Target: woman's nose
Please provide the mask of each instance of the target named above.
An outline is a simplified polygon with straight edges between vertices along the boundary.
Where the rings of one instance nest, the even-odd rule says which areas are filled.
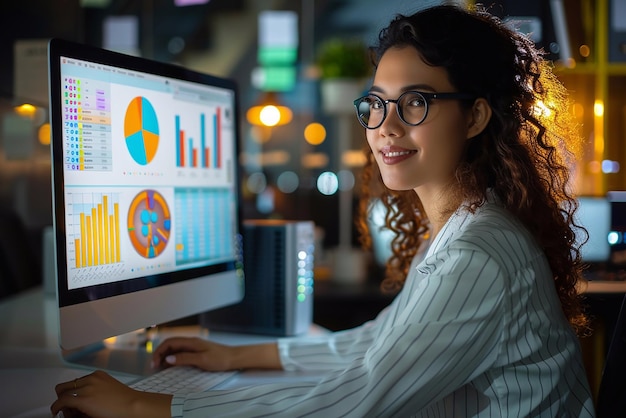
[[[387,115],[378,129],[382,136],[400,136],[404,134],[405,125],[400,118],[397,111],[397,104],[389,102],[386,104],[387,108]]]

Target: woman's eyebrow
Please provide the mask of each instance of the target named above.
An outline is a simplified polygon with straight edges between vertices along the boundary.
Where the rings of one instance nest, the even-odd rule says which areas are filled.
[[[401,88],[401,92],[417,90],[418,91],[429,91],[433,92],[437,91],[434,88],[427,84],[411,84],[413,85],[408,85]],[[385,90],[378,86],[374,85],[370,87],[369,92],[372,93],[385,93]]]

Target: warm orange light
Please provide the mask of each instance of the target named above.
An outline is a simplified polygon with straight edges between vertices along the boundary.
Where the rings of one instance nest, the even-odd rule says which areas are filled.
[[[281,112],[276,106],[272,105],[267,105],[262,108],[259,114],[259,117],[263,125],[268,126],[276,126],[279,122],[281,118]]]
[[[604,106],[602,101],[600,100],[596,100],[594,104],[594,112],[595,116],[600,117],[604,115]]]
[[[588,45],[584,45],[584,44],[579,47],[579,52],[582,57],[589,57],[590,53],[590,48]]]
[[[16,106],[14,109],[17,114],[24,117],[33,117],[37,109],[36,107],[30,104],[23,104],[19,106]]]
[[[326,131],[325,127],[321,124],[316,122],[313,122],[306,126],[304,133],[305,140],[312,145],[318,145],[324,142],[326,135]]]
[[[281,106],[273,104],[254,106],[247,111],[246,115],[248,122],[254,125],[272,127],[286,124],[292,121],[292,110],[285,106]]]
[[[301,156],[301,164],[304,168],[313,169],[317,169],[325,167],[329,164],[329,158],[327,154],[323,153],[309,153]]]
[[[343,164],[347,167],[361,167],[365,165],[367,158],[363,151],[359,150],[349,150],[344,152],[341,159]]]
[[[272,151],[264,152],[259,155],[261,164],[263,166],[279,166],[287,164],[291,158],[290,154],[286,151],[281,150]]]
[[[49,123],[45,123],[39,128],[38,133],[38,138],[39,142],[43,145],[49,145],[51,141],[51,130],[50,125]]]
[[[604,105],[603,101],[598,99],[594,103],[594,156],[597,161],[601,161],[603,159],[605,142],[604,133]]]
[[[108,346],[113,346],[115,345],[117,341],[117,337],[115,336],[111,337],[110,337],[104,340],[104,344]]]
[[[272,127],[286,124],[291,122],[293,115],[291,109],[281,105],[275,92],[265,92],[256,104],[249,109],[246,114],[247,119],[250,124],[258,126]]]

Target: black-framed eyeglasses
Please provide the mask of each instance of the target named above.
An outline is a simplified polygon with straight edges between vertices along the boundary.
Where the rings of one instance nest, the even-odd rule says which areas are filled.
[[[476,96],[471,94],[455,92],[443,93],[434,93],[414,91],[406,91],[400,95],[397,99],[383,99],[375,94],[371,94],[354,100],[357,117],[362,126],[368,129],[375,129],[381,126],[387,115],[387,103],[395,103],[398,116],[402,122],[410,126],[416,126],[422,123],[427,117],[429,104],[431,100],[436,99],[448,100],[452,99],[461,100],[468,100],[475,99]]]

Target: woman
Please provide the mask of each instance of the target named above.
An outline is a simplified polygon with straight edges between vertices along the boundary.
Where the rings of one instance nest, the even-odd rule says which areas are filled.
[[[258,385],[251,388],[174,397],[133,391],[102,372],[56,386],[58,397],[51,410],[79,410],[91,416],[304,416],[462,416],[485,417],[516,416],[594,416],[594,411],[575,332],[586,326],[576,290],[582,264],[574,240],[572,216],[576,203],[568,192],[568,168],[562,154],[569,138],[576,138],[564,107],[564,88],[557,83],[531,42],[482,11],[469,12],[453,6],[437,6],[408,17],[399,16],[381,33],[375,50],[375,75],[368,95],[354,102],[371,151],[364,178],[361,230],[367,235],[367,210],[372,199],[379,198],[388,210],[386,225],[396,233],[385,286],[401,290],[390,306],[373,321],[357,328],[314,339],[304,338],[282,339],[278,343],[243,347],[229,347],[197,339],[177,338],[166,340],[153,354],[157,365],[194,365],[207,370],[259,368],[328,370],[320,383]]]

